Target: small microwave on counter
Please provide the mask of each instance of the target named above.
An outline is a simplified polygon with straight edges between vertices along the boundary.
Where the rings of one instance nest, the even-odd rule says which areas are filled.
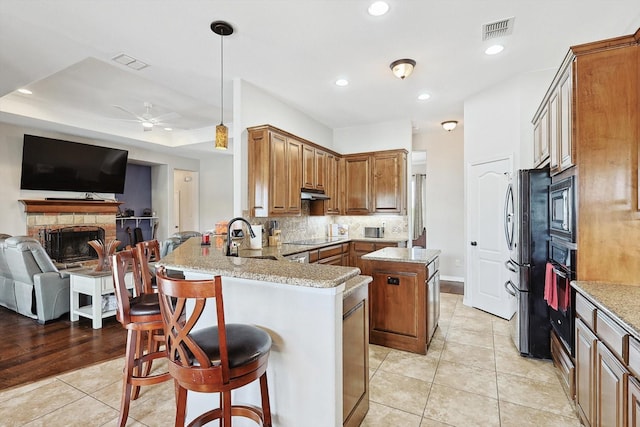
[[[364,237],[371,238],[380,238],[384,237],[384,228],[382,227],[364,227]]]
[[[574,176],[569,177],[550,185],[549,190],[549,203],[550,235],[557,237],[570,242],[575,242],[576,236],[575,197]]]

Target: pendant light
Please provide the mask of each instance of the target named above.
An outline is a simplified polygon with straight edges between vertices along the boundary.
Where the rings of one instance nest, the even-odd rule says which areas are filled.
[[[226,150],[228,147],[228,128],[223,124],[224,106],[224,97],[223,84],[224,80],[223,67],[223,38],[232,34],[234,30],[230,24],[224,21],[215,21],[211,23],[210,27],[212,31],[220,36],[221,50],[220,48],[221,56],[220,66],[221,68],[221,78],[220,82],[221,90],[221,119],[220,124],[216,126],[215,147],[217,149]]]

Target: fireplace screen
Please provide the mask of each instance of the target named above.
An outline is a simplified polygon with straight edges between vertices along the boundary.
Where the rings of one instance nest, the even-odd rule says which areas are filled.
[[[46,251],[53,260],[60,263],[65,262],[74,262],[94,259],[98,258],[96,252],[87,242],[94,240],[100,240],[104,241],[105,233],[104,229],[100,227],[90,226],[78,226],[76,227],[67,227],[53,230],[51,229],[42,229],[40,232],[40,238]]]

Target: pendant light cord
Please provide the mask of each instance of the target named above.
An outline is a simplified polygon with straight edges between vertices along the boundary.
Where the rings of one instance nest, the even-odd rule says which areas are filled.
[[[224,59],[223,46],[223,42],[224,34],[221,34],[220,38],[221,42],[221,96],[221,123],[219,124],[223,125],[224,109],[224,95],[223,88],[224,70],[223,63]]]

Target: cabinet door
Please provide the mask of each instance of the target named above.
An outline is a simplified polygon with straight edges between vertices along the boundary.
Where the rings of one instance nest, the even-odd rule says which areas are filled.
[[[628,382],[628,427],[640,427],[640,382],[633,377],[629,377]]]
[[[371,210],[370,208],[371,202],[371,191],[370,178],[371,174],[370,167],[370,155],[354,155],[345,157],[345,215],[356,215],[369,214]]]
[[[327,153],[321,150],[316,149],[314,153],[315,173],[315,190],[322,190],[326,191],[327,157]]]
[[[312,147],[307,145],[303,145],[302,166],[303,177],[302,180],[302,188],[309,189],[315,189],[315,157],[314,159],[315,149]]]
[[[572,70],[570,65],[561,80],[559,88],[559,143],[558,141],[560,170],[564,170],[574,165],[574,161],[572,141],[573,126],[572,115],[572,107],[573,103],[572,94]]]
[[[339,214],[339,158],[329,153],[326,158],[326,169],[325,186],[326,184],[325,192],[331,198],[325,201],[325,214]]]
[[[425,295],[420,293],[420,288],[426,285],[419,283],[417,274],[409,273],[400,274],[390,271],[378,271],[373,273],[373,281],[370,288],[372,293],[371,302],[371,330],[411,337],[418,337],[419,332],[419,326],[417,321],[420,317],[420,301],[424,301]]]
[[[406,154],[397,152],[383,152],[374,154],[372,158],[372,189],[373,211],[377,213],[390,213],[403,214],[405,204],[404,200],[405,196],[406,178]]]
[[[548,110],[545,109],[534,126],[534,165],[538,166],[545,162],[549,157],[549,145],[548,122]]]
[[[595,394],[594,373],[595,350],[597,339],[595,335],[580,319],[575,319],[575,328],[576,390],[576,405],[580,416],[584,424],[588,427],[594,424],[594,398]]]
[[[428,344],[436,329],[438,324],[440,312],[440,273],[438,272],[432,275],[427,284],[428,289],[427,290],[428,297],[427,306],[427,344]]]
[[[596,352],[596,389],[595,402],[596,426],[611,427],[626,427],[626,405],[627,397],[625,393],[628,379],[628,372],[625,368],[608,349],[602,342],[598,341]]]
[[[354,427],[359,425],[366,414],[369,404],[369,382],[368,349],[369,342],[368,335],[368,304],[365,291],[363,297],[354,305],[345,300],[343,310],[343,426]]]
[[[270,174],[269,185],[269,211],[271,215],[281,215],[287,213],[289,202],[289,172],[287,150],[287,140],[285,136],[271,132],[270,144],[269,163]]]
[[[295,215],[301,213],[301,195],[300,195],[302,183],[302,151],[303,147],[302,143],[291,138],[287,138],[287,176],[288,180],[286,185],[287,191],[287,204],[286,213]]]
[[[549,165],[551,174],[559,173],[560,169],[559,152],[560,154],[559,143],[559,104],[560,100],[558,90],[552,94],[549,103],[549,117],[548,121],[549,125],[549,158],[550,160]]]

